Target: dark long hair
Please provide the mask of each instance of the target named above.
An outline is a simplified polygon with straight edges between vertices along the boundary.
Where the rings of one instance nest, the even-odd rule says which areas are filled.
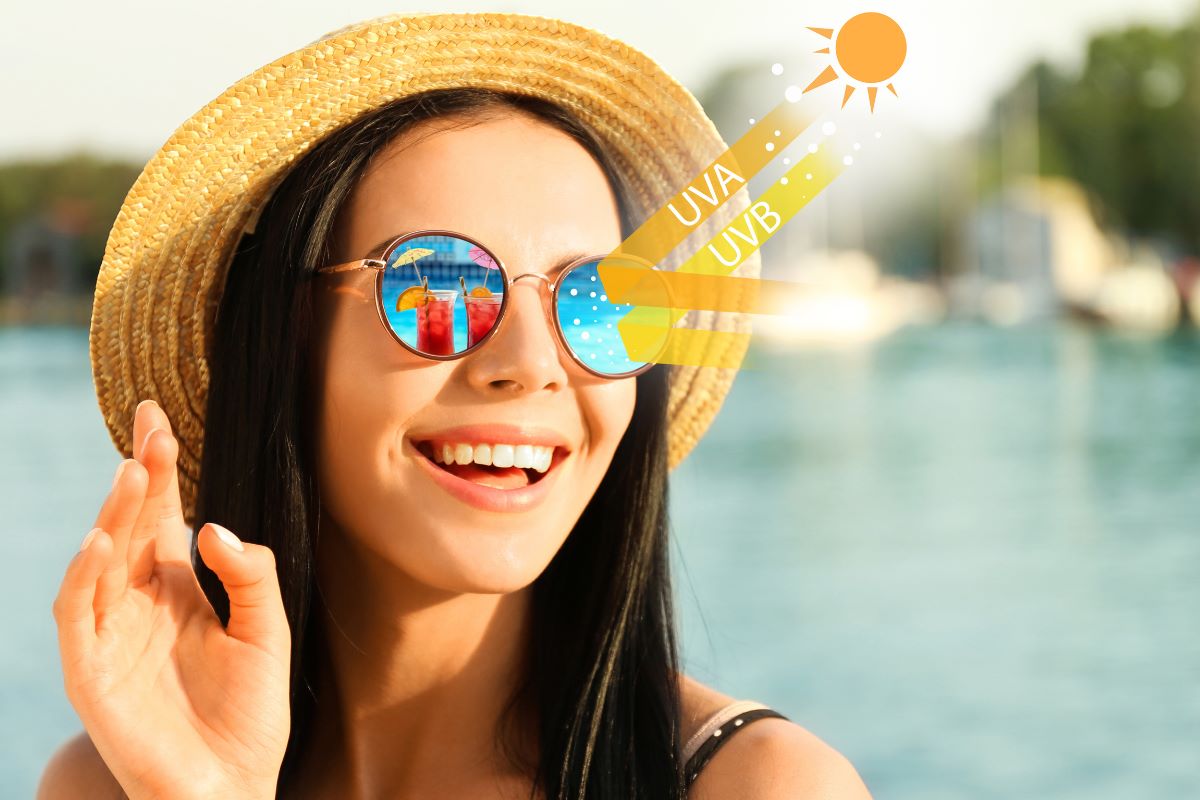
[[[566,109],[537,98],[479,88],[430,91],[377,109],[332,132],[299,158],[272,194],[253,233],[243,236],[232,262],[218,312],[209,363],[211,370],[195,521],[216,521],[273,550],[292,636],[291,689],[292,730],[279,781],[280,796],[286,797],[307,740],[322,661],[321,613],[314,614],[315,548],[320,512],[308,352],[313,344],[312,273],[331,260],[333,222],[372,156],[396,136],[422,120],[449,114],[468,125],[494,111],[525,112],[571,135],[592,154],[607,175],[621,213],[622,237],[642,222],[630,216],[629,187],[602,139]],[[532,587],[532,614],[523,681],[510,699],[495,734],[502,750],[546,798],[668,799],[685,797],[680,750],[679,661],[669,572],[666,457],[668,368],[660,364],[637,377],[636,408],[607,473],[562,547]],[[228,622],[228,599],[216,575],[192,552],[200,583],[222,622]],[[537,763],[521,762],[514,729],[536,720]]]

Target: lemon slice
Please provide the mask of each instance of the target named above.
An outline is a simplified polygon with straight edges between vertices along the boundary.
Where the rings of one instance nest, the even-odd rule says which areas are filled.
[[[399,312],[412,309],[419,305],[426,305],[428,296],[423,286],[413,286],[406,289],[398,296],[396,306],[396,311]]]
[[[491,297],[494,293],[486,287],[481,285],[471,289],[470,296],[477,297]]]

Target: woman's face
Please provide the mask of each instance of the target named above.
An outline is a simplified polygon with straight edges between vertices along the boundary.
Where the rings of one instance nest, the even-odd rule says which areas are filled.
[[[425,585],[456,592],[509,592],[530,584],[557,552],[602,479],[634,410],[636,379],[610,380],[594,377],[576,365],[562,349],[552,327],[549,290],[540,279],[523,278],[507,289],[509,309],[488,343],[462,359],[440,362],[423,359],[397,345],[379,319],[375,303],[373,270],[323,275],[317,282],[316,364],[318,471],[322,500],[322,535],[346,536],[346,543],[390,563]],[[377,155],[348,200],[336,227],[336,261],[365,257],[382,240],[419,229],[446,229],[466,234],[490,248],[514,276],[534,271],[555,279],[551,268],[573,256],[608,253],[622,242],[617,204],[604,173],[588,152],[566,134],[545,123],[519,114],[495,113],[463,128],[461,118],[432,120],[406,132]],[[425,454],[466,444],[475,460],[480,443],[495,449],[526,444],[555,447],[549,470],[437,464]]]

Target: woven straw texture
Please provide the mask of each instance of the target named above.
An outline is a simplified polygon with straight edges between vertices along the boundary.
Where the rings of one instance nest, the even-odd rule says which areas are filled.
[[[616,150],[619,168],[629,176],[639,220],[661,208],[727,147],[694,97],[643,53],[597,31],[552,18],[500,13],[432,13],[385,16],[344,27],[242,78],[184,122],[147,163],[126,198],[111,231],[96,286],[90,329],[90,351],[97,400],[115,446],[126,458],[133,457],[132,426],[136,403],[152,397],[165,409],[179,439],[179,481],[185,515],[193,525],[209,381],[208,344],[228,266],[242,232],[293,161],[329,133],[375,107],[420,91],[476,85],[537,96],[564,105],[592,126]],[[737,372],[733,368],[671,367],[669,462],[674,469],[708,428]],[[660,264],[672,270],[750,205],[744,186]],[[745,314],[691,311],[685,323],[688,327],[746,333],[750,322]],[[737,275],[757,278],[760,266],[757,252],[738,267]],[[743,351],[723,363],[739,363]]]

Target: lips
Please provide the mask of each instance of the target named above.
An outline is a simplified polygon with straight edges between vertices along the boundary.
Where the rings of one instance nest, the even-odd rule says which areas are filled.
[[[548,494],[572,451],[563,437],[551,431],[513,426],[466,426],[432,433],[413,432],[404,439],[406,447],[432,481],[452,496],[479,509],[493,511],[524,511],[540,504]]]
[[[566,456],[567,451],[560,447],[538,447],[543,452],[530,455],[522,452],[522,448],[530,449],[531,445],[516,445],[477,443],[473,445],[432,440],[416,441],[418,453],[438,468],[460,479],[504,490],[511,490],[538,483]],[[514,449],[518,454],[514,462]],[[506,448],[504,456],[499,453]]]

